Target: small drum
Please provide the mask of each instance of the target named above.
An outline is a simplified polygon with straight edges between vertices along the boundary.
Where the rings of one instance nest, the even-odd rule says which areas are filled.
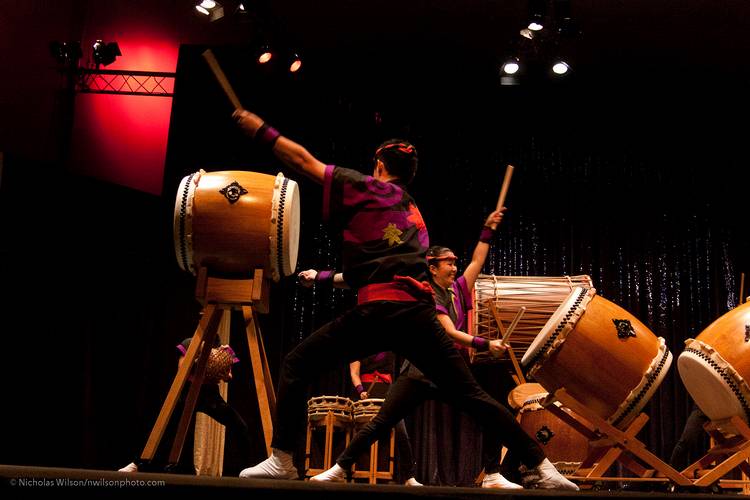
[[[515,410],[520,410],[528,400],[535,399],[542,400],[549,394],[539,383],[525,383],[517,386],[509,392],[507,400],[510,407]]]
[[[685,349],[678,358],[678,371],[686,388],[700,409],[713,421],[738,416],[750,423],[750,387],[748,383],[750,375],[750,303],[745,303],[728,312],[713,322],[694,339],[687,339]]]
[[[510,343],[517,352],[525,352],[537,336],[548,320],[568,296],[575,286],[593,286],[591,279],[588,275],[553,277],[480,275],[475,282],[472,299],[473,303],[470,330],[473,335],[489,339],[497,339],[501,337],[496,320],[490,308],[490,303],[494,304],[498,316],[505,328],[509,326],[521,307],[526,307],[526,311],[516,326],[510,338]],[[508,358],[495,358],[488,352],[473,352],[470,359],[472,363],[495,362],[502,361]]]
[[[291,274],[296,266],[299,239],[300,217],[299,189],[296,183],[280,174],[276,176],[253,172],[237,171],[197,172],[182,178],[177,195],[174,213],[174,244],[178,263],[183,270],[196,274],[199,267],[203,266],[215,272],[229,276],[252,276],[255,269],[263,269],[276,281]]]
[[[381,409],[384,399],[372,398],[356,401],[353,404],[353,417],[356,424],[365,423],[369,422],[379,411]]]
[[[330,411],[335,419],[340,421],[351,422],[352,418],[353,403],[349,398],[338,396],[320,396],[311,398],[308,402],[308,421],[313,422],[324,419]]]
[[[564,387],[571,396],[617,428],[624,428],[649,400],[664,378],[673,359],[662,337],[658,338],[636,318],[624,309],[596,294],[595,288],[577,287],[549,320],[522,358],[522,364],[527,367],[530,375],[551,393]]]
[[[553,413],[541,406],[541,402],[547,397],[547,392],[542,392],[526,400],[519,411],[519,423],[523,430],[539,444],[546,456],[562,474],[574,474],[589,453],[589,444],[587,438]],[[566,412],[570,411],[558,402],[554,404]]]

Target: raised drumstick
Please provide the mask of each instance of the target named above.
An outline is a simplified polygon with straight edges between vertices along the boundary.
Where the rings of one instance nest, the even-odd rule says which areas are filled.
[[[500,194],[498,200],[496,210],[498,210],[503,207],[507,193],[510,183],[514,168],[511,164],[507,165],[504,180],[502,185]],[[493,225],[493,229],[496,229],[497,225]]]
[[[237,109],[242,109],[242,106],[237,96],[233,90],[227,78],[218,63],[211,49],[206,49],[202,54],[207,62],[216,78],[234,107]]]

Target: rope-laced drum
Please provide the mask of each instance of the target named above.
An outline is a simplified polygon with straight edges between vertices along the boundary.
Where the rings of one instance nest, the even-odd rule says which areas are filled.
[[[547,457],[562,474],[573,474],[579,467],[588,454],[589,447],[587,438],[540,404],[549,395],[537,384],[530,383],[520,385],[511,392],[508,397],[509,401],[513,407],[519,409],[519,423],[526,433],[537,441]],[[556,401],[554,404],[566,412],[570,411]],[[519,408],[515,404],[523,397],[525,399]]]
[[[694,339],[687,339],[685,349],[678,358],[678,370],[685,386],[697,405],[711,420],[716,421],[738,416],[750,423],[750,387],[747,382],[750,378],[750,303],[745,303],[721,316],[707,327]]]
[[[178,263],[183,270],[196,274],[201,265],[214,272],[230,276],[252,277],[254,269],[262,269],[276,281],[295,272],[298,251],[300,220],[299,190],[296,183],[280,174],[275,176],[254,172],[238,171],[204,172],[200,171],[182,178],[177,194],[174,213],[174,244]]]
[[[589,275],[551,277],[529,276],[509,276],[479,275],[474,286],[471,331],[473,335],[493,340],[501,337],[496,320],[492,312],[489,303],[493,304],[504,327],[508,327],[522,306],[526,309],[511,335],[510,344],[518,352],[525,352],[537,336],[548,320],[568,296],[575,286],[593,286]],[[470,358],[473,363],[493,362],[502,361],[507,358],[494,358],[487,352],[474,352]]]
[[[374,398],[370,398],[353,402],[353,416],[355,423],[367,423],[377,414],[382,406],[384,399]]]
[[[570,395],[597,415],[616,427],[625,428],[649,400],[664,378],[673,358],[661,337],[657,337],[642,323],[626,310],[596,294],[596,289],[578,286],[551,317],[523,357],[522,364],[528,368],[528,373],[548,391],[553,392],[564,387]]]
[[[308,420],[312,422],[324,419],[330,412],[336,420],[347,422],[352,422],[353,404],[349,398],[338,396],[324,396],[312,397],[308,402]]]

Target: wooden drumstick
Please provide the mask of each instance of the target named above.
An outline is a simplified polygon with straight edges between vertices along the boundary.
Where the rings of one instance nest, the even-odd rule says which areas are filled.
[[[504,180],[501,189],[496,208],[496,211],[500,209],[504,206],[505,200],[510,183],[514,168],[511,164],[507,165]],[[493,223],[492,228],[496,229],[497,225]]]
[[[526,310],[526,306],[522,306],[518,311],[516,315],[507,329],[502,338],[501,343],[504,345],[506,345],[510,337]]]
[[[202,54],[225,93],[231,102],[235,109],[242,109],[242,106],[237,96],[231,86],[227,78],[218,63],[211,49],[206,49]]]
[[[742,304],[743,302],[744,286],[745,276],[744,272],[742,273],[741,274],[740,284],[739,303]]]

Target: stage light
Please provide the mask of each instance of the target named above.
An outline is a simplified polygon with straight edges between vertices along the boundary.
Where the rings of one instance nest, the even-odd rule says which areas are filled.
[[[561,60],[556,60],[552,67],[552,70],[555,74],[559,75],[563,75],[567,73],[570,69],[570,67],[566,62]]]
[[[101,40],[97,40],[93,45],[93,57],[97,70],[101,64],[102,65],[106,66],[114,62],[118,56],[122,55],[117,42],[113,42],[105,43]]]
[[[292,73],[295,73],[301,69],[302,63],[301,59],[298,54],[294,53],[292,57],[292,61],[289,67],[289,71]]]
[[[270,46],[266,45],[260,50],[260,53],[257,59],[258,63],[261,64],[265,64],[269,62],[272,58],[273,57],[273,53],[271,51]]]
[[[220,3],[219,3],[214,0],[202,0],[197,4],[195,5],[195,9],[200,13],[206,16],[209,16],[210,21],[216,21],[224,16],[224,12],[223,8]]]
[[[82,57],[82,50],[79,42],[61,42],[55,41],[50,43],[50,51],[53,57],[61,64],[77,65],[77,61]]]
[[[518,72],[520,68],[520,66],[518,58],[512,58],[505,62],[502,67],[502,70],[505,74],[512,75]]]
[[[527,26],[529,30],[536,31],[542,30],[544,26],[544,20],[547,9],[546,0],[529,0],[529,21]]]

